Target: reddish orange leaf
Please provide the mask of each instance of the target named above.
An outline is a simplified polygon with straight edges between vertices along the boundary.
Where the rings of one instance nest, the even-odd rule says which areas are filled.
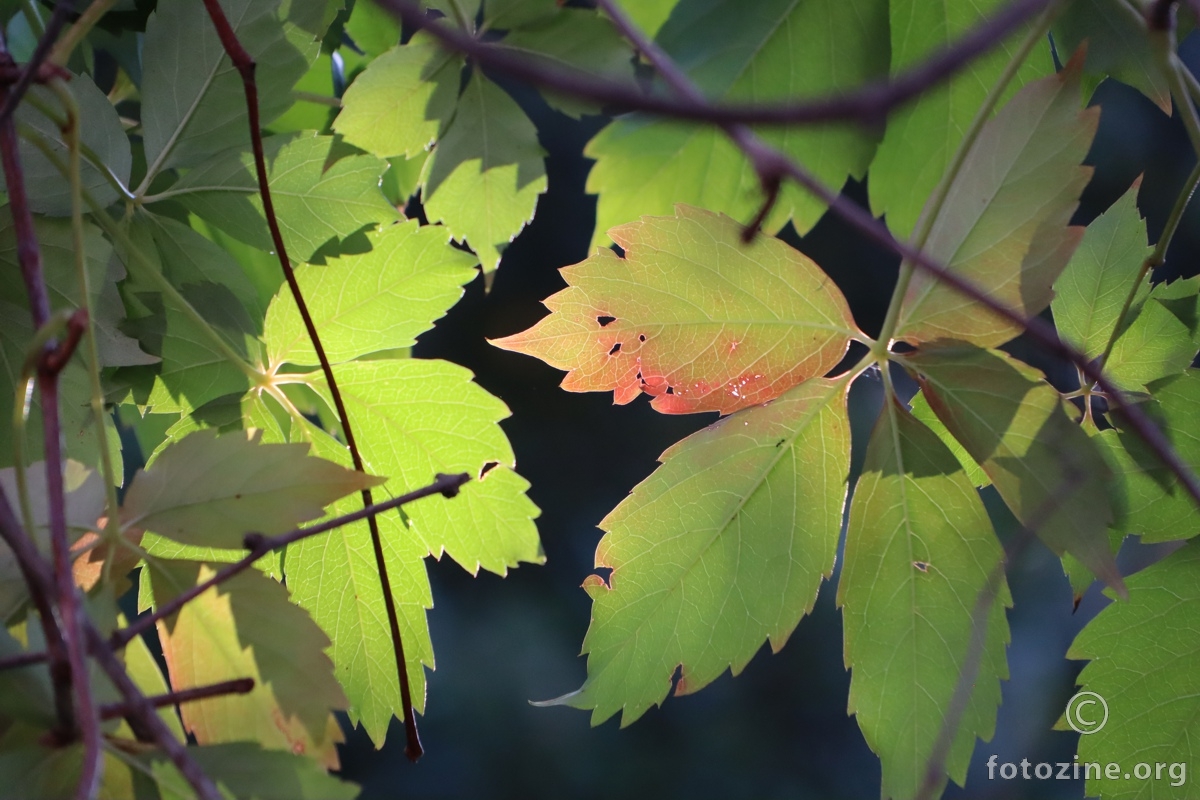
[[[777,239],[761,236],[748,245],[741,242],[741,225],[727,216],[679,204],[675,217],[649,217],[612,229],[608,235],[625,250],[624,257],[603,248],[582,263],[560,270],[570,286],[544,301],[552,313],[527,331],[493,342],[500,347],[536,357],[568,373],[561,386],[568,391],[613,391],[615,404],[626,404],[643,392],[653,397],[654,409],[671,414],[716,411],[725,414],[770,400],[805,380],[828,372],[841,359],[856,328],[841,292],[812,260]]]

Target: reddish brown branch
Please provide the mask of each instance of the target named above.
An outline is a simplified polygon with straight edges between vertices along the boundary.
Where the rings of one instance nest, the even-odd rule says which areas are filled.
[[[60,719],[60,735],[68,739],[81,737],[85,746],[78,788],[78,797],[89,798],[98,786],[101,767],[101,735],[97,710],[93,702],[85,648],[82,641],[82,613],[71,567],[70,547],[66,529],[62,447],[58,395],[58,372],[40,369],[37,378],[42,420],[49,531],[53,558],[54,594],[60,617],[60,626],[69,672],[58,666],[52,672],[56,693],[71,692],[75,699],[70,720]],[[15,126],[11,116],[4,118],[0,112],[0,162],[3,168],[17,243],[17,256],[29,301],[35,329],[40,329],[49,319],[50,307],[42,269],[40,249],[27,198]],[[7,102],[12,95],[1,87],[0,94]],[[46,346],[50,355],[58,348],[52,342]],[[61,711],[66,704],[59,701],[58,707]]]
[[[255,681],[251,678],[243,678],[147,697],[146,701],[154,709],[228,695],[249,693],[255,688]],[[135,712],[127,701],[122,703],[105,704],[100,707],[100,719],[107,720],[131,716]]]
[[[203,0],[224,49],[241,76],[245,93],[256,172],[263,209],[277,255],[291,294],[300,313],[310,341],[317,355],[356,471],[365,473],[365,466],[356,442],[350,419],[328,358],[292,267],[275,213],[269,185],[261,132],[258,96],[255,78],[255,62],[239,41],[218,0]],[[423,752],[418,733],[397,611],[383,550],[382,539],[375,516],[370,515],[368,521],[376,565],[388,619],[397,670],[407,742],[406,755],[412,761],[419,759]],[[361,495],[364,508],[375,504],[370,489],[362,489]]]
[[[953,76],[967,65],[1000,45],[1006,38],[1051,5],[1056,0],[1018,0],[985,21],[950,46],[890,80],[867,84],[855,91],[831,95],[810,101],[775,104],[712,103],[683,96],[648,95],[635,85],[594,77],[586,73],[558,68],[547,69],[544,63],[480,40],[459,29],[430,18],[415,0],[374,0],[410,28],[426,30],[452,50],[463,53],[482,66],[496,70],[527,83],[591,101],[619,112],[636,111],[717,124],[812,124],[840,120],[875,125],[892,111]]]

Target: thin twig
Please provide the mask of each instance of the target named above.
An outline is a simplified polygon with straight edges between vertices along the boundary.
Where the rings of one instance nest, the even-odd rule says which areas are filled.
[[[1053,0],[1018,0],[976,27],[954,44],[929,57],[918,66],[888,80],[868,84],[852,92],[834,94],[806,102],[780,104],[710,103],[703,99],[645,94],[637,85],[607,80],[556,66],[547,70],[545,64],[476,38],[462,30],[428,18],[420,4],[411,0],[375,0],[377,4],[414,30],[424,29],[452,50],[463,53],[483,67],[492,68],[524,82],[623,111],[642,111],[664,116],[718,124],[812,124],[834,121],[852,121],[874,126],[891,111],[912,100],[930,88],[948,80],[968,64],[1000,45],[1012,33],[1049,6]]]
[[[144,699],[154,708],[158,708],[229,695],[242,695],[251,692],[255,686],[255,680],[251,678],[241,678],[208,685],[147,697]],[[126,717],[135,713],[128,702],[100,705],[100,717],[103,721]]]
[[[292,267],[273,206],[262,139],[254,60],[242,45],[217,0],[203,0],[224,49],[241,76],[248,110],[251,141],[263,210],[282,271],[301,316],[309,338],[317,355],[332,398],[355,470],[366,474],[365,466],[355,439],[349,415],[318,332]],[[377,570],[387,615],[396,663],[406,737],[406,756],[413,762],[419,759],[423,751],[419,738],[396,604],[390,582],[377,519],[371,514],[368,522]],[[365,487],[361,492],[364,508],[375,504],[371,490]]]

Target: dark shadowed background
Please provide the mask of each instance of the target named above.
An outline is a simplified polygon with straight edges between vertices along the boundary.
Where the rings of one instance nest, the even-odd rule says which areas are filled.
[[[436,605],[429,616],[438,667],[429,677],[428,713],[420,722],[427,754],[416,766],[404,760],[401,725],[394,723],[385,748],[377,753],[361,730],[350,732],[342,756],[345,776],[364,785],[363,798],[562,798],[639,797],[876,799],[880,768],[846,709],[849,674],[843,667],[840,614],[833,604],[835,584],[823,585],[818,603],[777,656],[765,648],[736,679],[726,674],[696,695],[670,699],[625,731],[615,718],[593,729],[587,713],[567,708],[535,708],[527,703],[577,689],[585,677],[585,661],[577,655],[590,618],[590,602],[579,586],[591,570],[600,519],[652,470],[664,448],[715,419],[715,415],[663,416],[651,411],[645,396],[625,407],[612,406],[611,394],[569,394],[557,388],[563,374],[533,359],[492,348],[485,340],[523,330],[545,313],[540,301],[564,286],[556,270],[586,258],[596,203],[584,190],[589,165],[581,149],[606,120],[592,117],[577,122],[552,111],[532,92],[508,86],[537,124],[548,156],[549,190],[540,200],[535,220],[508,249],[489,295],[477,279],[459,305],[418,343],[416,356],[447,358],[473,369],[480,384],[506,402],[514,414],[503,426],[514,445],[518,471],[531,482],[547,564],[521,567],[502,579],[484,572],[474,579],[449,560],[429,563]],[[1063,657],[1076,632],[1107,602],[1094,585],[1074,615],[1068,586],[1057,559],[1036,543],[1009,570],[1012,592],[1010,666],[994,741],[977,744],[966,789],[950,788],[952,798],[1081,798],[1081,781],[988,781],[985,761],[993,753],[1002,761],[1070,761],[1076,734],[1052,731],[1082,666]],[[1140,202],[1153,242],[1194,160],[1181,126],[1133,90],[1108,81],[1094,95],[1104,110],[1089,162],[1097,168],[1076,219],[1088,223],[1144,173]],[[865,332],[878,331],[896,273],[897,261],[828,216],[803,240],[789,230],[783,237],[815,259],[840,286]],[[1157,278],[1196,274],[1200,212],[1192,206]],[[863,380],[851,394],[856,466],[879,400],[878,384]],[[1061,387],[1074,373],[1046,361],[1017,341],[1009,349],[1045,369]],[[994,497],[986,497],[1002,537],[1014,527]],[[1200,63],[1200,44],[1194,36],[1183,47],[1185,61]],[[862,203],[865,187],[851,184],[846,191]]]

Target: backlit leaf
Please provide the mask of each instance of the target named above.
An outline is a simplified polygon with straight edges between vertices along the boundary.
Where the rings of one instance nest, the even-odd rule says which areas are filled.
[[[324,243],[342,238],[360,229],[395,220],[397,215],[378,189],[379,176],[387,169],[386,163],[370,155],[348,155],[329,165],[334,137],[305,134],[267,138],[264,143],[269,165],[268,178],[275,210],[290,258],[307,262]],[[251,155],[235,150],[220,154],[187,173],[164,197],[171,196],[191,211],[237,239],[264,250],[273,250],[260,199]]]
[[[1153,782],[1121,771],[1114,775],[1087,774],[1086,793],[1104,798],[1185,797],[1187,773],[1199,755],[1196,743],[1200,738],[1200,674],[1192,667],[1200,653],[1200,635],[1194,622],[1200,610],[1200,547],[1194,543],[1128,579],[1129,601],[1110,604],[1080,632],[1067,654],[1070,659],[1092,659],[1077,679],[1083,689],[1099,694],[1107,704],[1107,724],[1079,740],[1079,763],[1125,763],[1136,754],[1136,760],[1162,768]]]
[[[524,496],[529,484],[514,472],[515,456],[498,422],[510,415],[506,406],[471,381],[470,371],[449,362],[415,359],[355,362],[339,365],[335,374],[349,414],[356,424],[376,433],[359,443],[367,468],[389,475],[389,481],[377,495],[401,494],[429,483],[437,473],[470,473],[472,479],[451,502],[438,495],[404,506],[413,528],[405,536],[422,542],[429,553],[439,558],[444,551],[473,575],[480,567],[502,575],[520,562],[543,561],[534,520],[539,510]],[[323,382],[317,386],[327,395]]]
[[[492,272],[500,262],[500,252],[533,217],[538,198],[547,189],[543,152],[534,125],[506,92],[476,70],[461,95],[456,113],[433,151],[423,187],[424,210],[431,222],[442,221],[457,240],[465,240],[479,257],[485,271]]]
[[[1136,198],[1140,184],[1139,180],[1104,213],[1088,226],[1074,255],[1054,286],[1055,296],[1051,304],[1057,329],[1062,338],[1078,348],[1091,360],[1100,356],[1104,351],[1135,278],[1150,250],[1147,244],[1145,223],[1136,205]]]
[[[850,431],[845,408],[846,382],[815,379],[792,389],[773,402],[734,414],[672,446],[660,458],[661,466],[599,524],[607,533],[597,549],[596,567],[612,569],[607,579],[591,574],[583,585],[593,600],[592,621],[583,649],[588,655],[588,678],[581,690],[551,702],[592,709],[593,725],[622,710],[623,727],[666,698],[678,668],[677,696],[697,691],[729,669],[738,675],[766,639],[778,652],[803,615],[812,609],[820,582],[831,574],[838,542],[848,469]]]
[[[949,80],[923,91],[919,98],[889,113],[885,134],[871,167],[870,193],[872,210],[878,215],[886,215],[888,226],[901,241],[910,235],[927,200],[941,178],[975,115],[1016,51],[1024,30],[966,65]],[[1004,7],[1004,0],[978,0],[974,2],[928,2],[924,0],[891,0],[891,69],[892,75],[912,69],[980,24]],[[1034,51],[1018,71],[1006,94],[1010,96],[1018,86],[1053,71],[1053,64],[1046,47]]]
[[[922,390],[936,414],[967,451],[979,463],[1013,513],[1056,553],[1070,552],[1099,578],[1118,590],[1124,589],[1108,543],[1107,530],[1113,519],[1109,482],[1112,478],[1097,447],[1065,413],[1060,395],[1033,370],[998,352],[983,350],[963,343],[947,342],[929,345],[905,359],[918,370]]]
[[[165,449],[151,468],[135,476],[122,505],[122,526],[150,530],[186,544],[240,549],[246,533],[255,532],[270,536],[288,531],[301,523],[322,516],[324,507],[342,496],[383,483],[383,479],[348,470],[328,461],[306,455],[307,444],[263,444],[258,435],[236,432],[218,436],[212,431],[198,431]]]
[[[869,746],[883,760],[882,798],[916,797],[941,730],[951,712],[955,686],[971,658],[971,648],[981,648],[976,674],[969,677],[971,689],[945,765],[950,778],[963,785],[976,736],[990,740],[1000,699],[999,680],[1008,676],[1004,649],[1010,638],[1004,609],[1011,604],[1002,569],[1002,551],[978,494],[952,454],[931,431],[896,404],[888,403],[876,424],[850,510],[843,570],[837,591],[845,622],[845,661],[852,673],[848,711],[855,714]],[[982,641],[973,641],[976,625],[986,628]],[[992,592],[990,605],[980,606],[982,593]]]
[[[289,601],[289,589],[254,570],[248,570],[205,592],[157,625],[174,691],[247,677],[255,679],[255,687],[248,695],[226,695],[182,704],[183,723],[202,745],[254,739],[265,747],[306,754],[335,769],[338,763],[335,745],[343,738],[331,711],[345,708],[346,699],[334,677],[332,662],[324,652],[331,642],[303,609]],[[154,560],[149,567],[155,602],[161,604],[214,575],[215,567],[198,562]]]
[[[305,265],[297,268],[296,275],[329,360],[335,362],[349,360],[371,352],[413,346],[417,335],[423,332],[463,295],[462,286],[477,274],[472,255],[449,246],[447,229],[437,226],[419,226],[416,220],[389,226],[368,235],[371,248],[368,252],[330,260],[327,266]],[[272,367],[285,362],[313,366],[319,362],[290,291],[284,290],[277,296],[268,313],[264,336]]]
[[[1026,85],[984,128],[953,183],[928,238],[924,252],[1000,301],[1031,317],[1046,308],[1053,296],[1051,287],[1078,244],[1084,230],[1068,225],[1092,170],[1080,166],[1089,149],[1098,122],[1098,109],[1081,110],[1079,104],[1080,63],[1077,57],[1061,73]],[[953,337],[984,346],[998,345],[1017,335],[1021,330],[923,271],[915,272],[901,307],[896,337],[914,342]]]
[[[348,713],[353,724],[361,723],[378,749],[383,746],[391,718],[403,716],[395,659],[381,587],[367,522],[361,521],[290,545],[287,552],[287,581],[295,602],[308,610],[334,643],[329,652],[335,666],[335,673],[349,700]],[[377,517],[386,567],[394,595],[414,707],[422,713],[425,706],[425,667],[434,668],[434,659],[425,612],[434,605],[423,559],[428,551],[396,512]],[[310,440],[317,454],[349,464],[349,452],[330,436],[306,423],[293,436],[294,440]],[[339,515],[363,508],[358,497],[347,497],[331,506],[330,514]],[[379,491],[374,497],[383,499],[387,492]]]
[[[936,415],[922,392],[918,392],[911,400],[911,414],[933,432],[956,458],[973,485],[977,487],[987,486],[991,482],[987,475],[961,444],[954,437]]]
[[[775,238],[759,237],[748,246],[740,241],[741,228],[733,219],[681,205],[674,218],[647,217],[609,232],[625,250],[623,258],[604,248],[582,263],[562,270],[569,287],[544,301],[553,313],[525,332],[496,341],[498,346],[535,356],[568,373],[561,386],[568,391],[613,391],[616,404],[630,403],[642,391],[654,397],[653,406],[666,414],[715,410],[726,413],[768,400],[808,378],[823,375],[839,361],[856,329],[840,291],[810,259]]]
[[[1188,328],[1160,302],[1152,297],[1145,301],[1129,326],[1117,340],[1109,357],[1104,366],[1104,372],[1120,386],[1141,392],[1145,385],[1161,378],[1180,373],[1189,367],[1197,351],[1197,345],[1193,342]]]
[[[849,91],[883,75],[887,68],[887,3],[882,0],[849,3],[833,0],[798,3],[790,0],[755,2],[752,13],[738,0],[681,0],[658,32],[657,40],[708,96],[726,100],[764,103],[800,100],[805,97]],[[588,179],[587,190],[599,195],[594,245],[607,243],[606,231],[643,215],[671,214],[676,203],[688,203],[748,221],[762,203],[761,185],[748,159],[717,128],[632,115],[616,120],[589,143],[584,153],[597,161]],[[762,129],[761,135],[826,183],[840,187],[848,176],[862,177],[873,155],[878,135],[855,126],[828,125]],[[798,231],[807,232],[825,210],[824,205],[796,186],[786,182],[765,227],[772,234],[792,219]]]
[[[342,100],[342,109],[334,123],[333,128],[353,145],[382,158],[398,156],[413,158],[430,147],[453,114],[457,101],[462,63],[461,59],[424,37],[418,36],[405,45],[397,45],[373,60],[348,88]],[[361,7],[374,8],[372,3],[355,6],[355,16]]]

